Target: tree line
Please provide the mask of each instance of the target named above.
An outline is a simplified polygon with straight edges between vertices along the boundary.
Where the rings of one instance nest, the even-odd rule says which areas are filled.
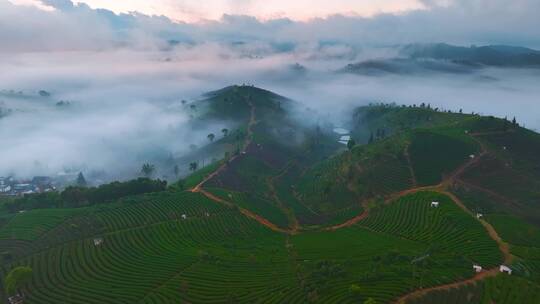
[[[6,203],[5,206],[9,212],[17,212],[23,210],[50,208],[72,208],[89,206],[101,203],[105,203],[129,196],[155,192],[165,191],[167,188],[167,181],[155,180],[144,178],[138,178],[138,179],[122,182],[116,181],[108,184],[104,184],[97,187],[71,186],[60,192],[57,191],[27,195],[13,200]]]

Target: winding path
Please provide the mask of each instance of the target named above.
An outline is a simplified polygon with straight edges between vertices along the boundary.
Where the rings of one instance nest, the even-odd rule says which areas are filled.
[[[240,155],[245,153],[247,149],[252,142],[253,136],[253,126],[257,123],[255,113],[255,107],[249,100],[248,103],[251,108],[251,113],[247,130],[247,138],[240,153],[232,157],[216,170],[207,176],[196,186],[190,192],[199,193],[216,202],[231,207],[237,207],[241,213],[267,227],[274,231],[291,235],[298,233],[300,227],[296,221],[291,229],[284,229],[279,227],[268,220],[246,209],[241,208],[232,203],[221,198],[207,191],[203,188],[204,184],[218,175],[227,168],[228,163],[237,159]],[[423,191],[431,191],[443,194],[451,198],[453,202],[469,215],[475,217],[475,216],[458,197],[448,191],[448,187],[459,181],[459,177],[469,168],[478,163],[488,152],[483,142],[477,139],[476,136],[485,135],[482,133],[471,133],[470,136],[480,145],[480,153],[459,167],[446,177],[437,185],[421,187],[416,187],[402,191],[391,196],[386,200],[386,204],[406,195]],[[416,290],[402,296],[394,301],[398,304],[404,304],[409,300],[421,297],[433,291],[442,290],[447,290],[471,284],[499,274],[499,270],[497,266],[496,268],[485,270],[471,278],[460,281],[442,285],[426,288]],[[478,219],[486,230],[488,234],[498,245],[499,249],[503,255],[505,264],[510,264],[514,258],[510,252],[509,245],[503,241],[496,231],[493,226],[483,219]],[[343,223],[330,227],[324,228],[323,231],[333,231],[354,225],[361,221],[369,216],[369,208],[366,200],[362,204],[364,208],[363,212],[355,217]],[[416,180],[414,177],[414,172],[411,166],[411,172],[416,186]],[[268,182],[273,186],[273,179]],[[410,161],[408,153],[407,157]]]

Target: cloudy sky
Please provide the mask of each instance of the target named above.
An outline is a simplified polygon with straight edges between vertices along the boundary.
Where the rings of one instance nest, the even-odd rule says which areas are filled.
[[[271,1],[255,0],[127,0],[119,1],[97,0],[73,1],[67,0],[0,0],[0,39],[11,42],[0,45],[0,51],[28,49],[39,50],[55,48],[65,49],[100,48],[129,44],[140,47],[161,39],[170,39],[193,42],[208,41],[244,41],[248,40],[294,45],[302,43],[338,42],[350,45],[377,45],[417,42],[447,42],[461,44],[514,44],[532,47],[540,47],[540,0],[384,0],[373,1],[361,0],[275,0]]]
[[[156,0],[152,1],[142,0],[125,0],[119,1],[97,0],[74,1],[80,3],[85,3],[94,8],[105,8],[118,13],[125,13],[135,11],[152,15],[165,15],[174,20],[193,21],[204,19],[219,19],[224,14],[239,14],[255,16],[262,19],[280,18],[284,17],[296,20],[305,20],[317,17],[324,17],[335,14],[369,16],[379,13],[391,13],[402,12],[413,9],[425,8],[425,4],[418,0],[381,0],[377,1],[365,0],[336,0],[332,1],[322,0],[275,0],[271,1],[257,0],[208,0],[204,1],[194,0]],[[65,0],[40,1],[36,0],[12,0],[13,3],[34,5],[44,7],[43,2],[55,5],[65,3]]]

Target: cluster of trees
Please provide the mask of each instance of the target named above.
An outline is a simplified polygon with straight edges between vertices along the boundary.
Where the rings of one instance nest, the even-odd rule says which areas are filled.
[[[167,181],[153,180],[146,178],[138,178],[138,179],[125,182],[114,182],[96,187],[71,186],[60,192],[52,192],[26,195],[22,197],[6,203],[5,206],[9,212],[17,212],[21,210],[25,210],[49,208],[71,208],[87,206],[113,201],[127,196],[164,191],[167,189]]]
[[[214,133],[211,133],[207,135],[207,137],[212,143],[215,140],[216,136]],[[223,135],[224,138],[228,136],[229,134],[229,129],[225,128],[224,127],[221,131]]]
[[[368,140],[368,144],[370,144],[377,140],[384,139],[386,136],[386,129],[377,128],[375,135],[372,131]]]
[[[13,295],[17,293],[21,294],[23,293],[19,290],[31,281],[33,271],[31,267],[21,266],[12,269],[6,276],[4,280],[4,284],[5,290],[7,295]]]
[[[346,274],[345,268],[340,264],[333,261],[324,260],[319,262],[312,268],[307,268],[302,270],[305,271],[309,274],[301,280],[301,284],[304,290],[308,295],[308,302],[315,302],[319,301],[319,294],[325,292],[330,286],[330,282],[334,279],[342,277]]]

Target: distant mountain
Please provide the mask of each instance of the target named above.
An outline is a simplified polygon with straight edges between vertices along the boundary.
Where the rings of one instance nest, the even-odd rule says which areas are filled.
[[[540,51],[527,48],[501,45],[475,47],[477,46],[466,47],[456,46],[442,43],[436,44],[410,44],[399,48],[399,55],[393,58],[375,59],[349,64],[343,68],[339,72],[373,76],[379,76],[389,74],[412,75],[417,74],[419,75],[437,73],[464,74],[473,73],[478,70],[485,67],[540,68]]]
[[[438,43],[434,44],[411,44],[403,47],[400,51],[403,56],[413,59],[432,59],[449,61],[460,64],[479,64],[489,66],[514,67],[527,67],[531,66],[540,67],[540,51],[522,47],[499,45],[482,46],[478,47],[474,46],[468,47],[455,46],[443,43]]]
[[[393,58],[391,59],[384,59],[370,60],[348,65],[339,71],[341,72],[359,74],[373,76],[377,76],[387,74],[399,74],[404,75],[434,73],[442,73],[463,74],[472,73],[480,67],[479,65],[471,64],[459,64],[457,63],[431,59],[423,59],[421,60],[405,58]]]

